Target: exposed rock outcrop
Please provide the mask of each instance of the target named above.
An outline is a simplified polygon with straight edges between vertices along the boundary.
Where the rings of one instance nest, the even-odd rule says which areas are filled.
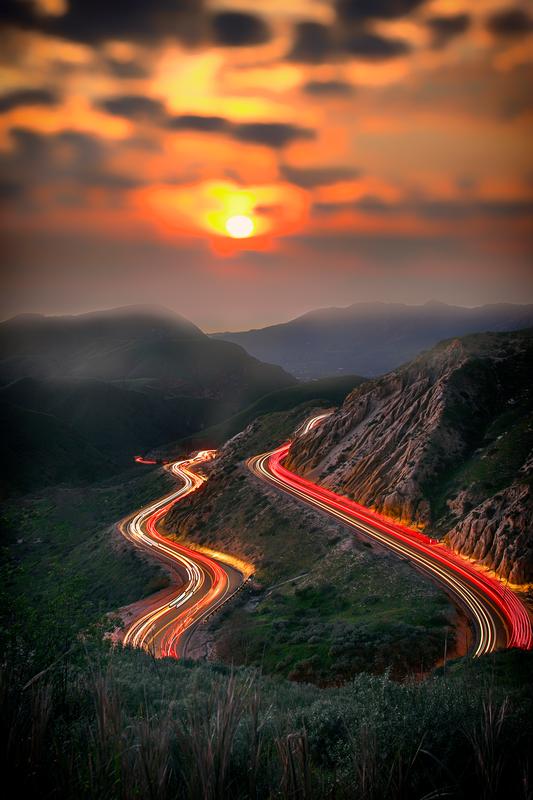
[[[449,541],[461,552],[474,556],[518,584],[532,580],[532,556],[529,535],[533,513],[527,468],[523,466],[533,444],[533,419],[529,381],[529,367],[533,353],[532,333],[484,334],[446,341],[399,369],[353,390],[341,408],[320,426],[294,443],[287,463],[288,467],[387,515],[441,535],[450,530]]]
[[[467,514],[465,518],[449,531],[447,538],[452,547],[459,552],[469,555],[504,576],[513,584],[524,584],[533,582],[533,497],[530,484],[515,484],[489,498]]]

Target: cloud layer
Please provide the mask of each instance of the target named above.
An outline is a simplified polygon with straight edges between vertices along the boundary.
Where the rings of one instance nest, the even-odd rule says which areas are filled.
[[[139,266],[142,253],[159,302],[169,303],[171,254],[182,281],[174,306],[212,328],[200,315],[215,317],[218,304],[205,302],[205,285],[230,286],[237,301],[223,327],[239,326],[237,316],[265,316],[264,305],[282,297],[288,314],[322,303],[376,298],[408,300],[410,290],[450,300],[518,299],[531,292],[533,165],[531,161],[533,22],[526,3],[489,0],[351,0],[272,2],[253,0],[68,0],[5,0],[1,10],[0,57],[6,78],[0,98],[0,200],[4,210],[0,229],[11,253],[7,267],[13,291],[3,299],[7,310],[53,310],[53,297],[61,297],[67,271],[84,286],[84,302],[103,306],[115,282],[104,252],[114,253],[121,277],[132,259]],[[227,241],[224,219],[240,212],[254,216],[257,235],[241,242]],[[94,241],[78,264],[72,257],[72,241]],[[91,276],[84,273],[91,250],[96,254]],[[147,290],[145,280],[139,280],[139,302]],[[51,289],[35,294],[33,280]],[[269,322],[281,315],[273,308]],[[43,236],[49,249],[43,259]]]

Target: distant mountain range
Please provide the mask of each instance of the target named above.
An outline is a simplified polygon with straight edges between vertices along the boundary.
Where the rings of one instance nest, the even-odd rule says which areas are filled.
[[[235,344],[211,339],[190,322],[163,309],[132,307],[71,317],[19,316],[0,324],[0,414],[6,434],[6,457],[11,465],[4,486],[15,486],[24,490],[69,478],[89,477],[126,467],[137,452],[180,438],[217,423],[270,392],[295,385],[297,381],[280,367],[261,363]]]
[[[517,330],[533,326],[533,305],[495,304],[469,308],[430,302],[423,305],[407,305],[391,303],[358,303],[345,308],[327,308],[315,310],[288,322],[250,331],[217,333],[211,337],[241,345],[249,353],[265,362],[278,364],[301,380],[344,374],[356,374],[373,377],[393,369],[444,339],[476,332]]]

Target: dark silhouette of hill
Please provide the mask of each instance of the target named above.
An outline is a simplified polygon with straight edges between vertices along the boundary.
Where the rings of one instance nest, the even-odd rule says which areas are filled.
[[[90,378],[102,381],[119,383],[122,387],[140,390],[154,389],[176,396],[205,397],[225,401],[237,409],[268,392],[294,384],[294,379],[277,366],[262,364],[247,354],[240,346],[212,340],[190,322],[163,309],[144,307],[130,307],[70,317],[47,317],[39,315],[22,315],[0,324],[0,384],[26,377],[53,379],[64,378]]]
[[[417,306],[389,303],[358,303],[345,308],[327,308],[315,310],[288,322],[256,330],[213,334],[214,339],[233,342],[242,346],[252,355],[259,359],[278,364],[302,380],[346,373],[370,376],[376,376],[393,369],[444,339],[476,332],[517,330],[533,326],[533,305],[498,304],[467,308],[435,302]]]
[[[29,410],[0,401],[0,421],[3,433],[2,440],[2,467],[0,481],[0,495],[6,495],[15,492],[30,492],[48,485],[64,482],[86,483],[104,478],[117,471],[117,467],[74,429],[51,415]]]
[[[98,471],[90,466],[99,461],[107,464],[107,471],[124,469],[136,453],[188,435],[220,422],[268,393],[295,385],[297,381],[278,366],[260,363],[236,344],[212,340],[189,321],[163,309],[135,307],[69,317],[20,316],[0,324],[0,401],[3,405],[3,426],[10,430],[10,458],[18,459],[20,476],[9,475],[3,487],[29,486],[31,474],[36,486],[59,480],[77,480],[86,475],[98,476]],[[86,460],[86,468],[73,463]],[[41,463],[39,475],[36,463]]]

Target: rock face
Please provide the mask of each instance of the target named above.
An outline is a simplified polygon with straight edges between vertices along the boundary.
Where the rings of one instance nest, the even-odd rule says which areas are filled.
[[[533,576],[533,499],[530,485],[518,483],[509,487],[484,501],[473,510],[448,533],[448,541],[455,550],[473,557],[505,577],[513,584],[531,583]]]
[[[445,341],[401,368],[355,389],[335,414],[292,446],[288,467],[389,516],[442,535],[449,533],[449,542],[458,550],[479,559],[516,584],[533,580],[531,529],[533,514],[530,485],[533,420],[528,368],[533,354],[533,336],[531,332],[503,334],[483,334]]]

